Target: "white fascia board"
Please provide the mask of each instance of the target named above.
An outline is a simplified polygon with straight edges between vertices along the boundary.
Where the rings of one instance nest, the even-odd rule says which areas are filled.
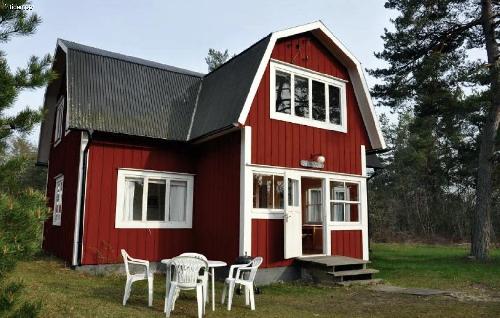
[[[319,30],[327,37],[338,50],[335,55],[341,54],[340,59],[345,62],[349,72],[359,106],[370,140],[373,149],[386,148],[386,146],[374,108],[361,65],[357,59],[350,52],[327,28],[321,21],[316,21],[311,23],[275,32],[272,33],[267,47],[256,73],[251,86],[238,120],[241,125],[245,124],[250,109],[257,90],[271,56],[274,47],[278,39],[310,31]]]

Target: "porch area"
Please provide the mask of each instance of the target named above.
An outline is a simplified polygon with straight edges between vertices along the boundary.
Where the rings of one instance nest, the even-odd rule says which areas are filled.
[[[302,279],[308,280],[317,283],[333,283],[342,285],[346,285],[354,283],[358,283],[367,284],[377,282],[371,277],[380,271],[372,268],[366,268],[370,261],[344,256],[305,256],[297,258],[298,264],[300,268]]]

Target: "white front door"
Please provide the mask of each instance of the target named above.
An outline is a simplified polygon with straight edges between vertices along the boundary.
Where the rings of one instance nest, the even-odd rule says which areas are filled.
[[[302,223],[301,200],[301,178],[297,173],[291,172],[285,172],[285,203],[284,226],[284,258],[288,259],[302,256]]]

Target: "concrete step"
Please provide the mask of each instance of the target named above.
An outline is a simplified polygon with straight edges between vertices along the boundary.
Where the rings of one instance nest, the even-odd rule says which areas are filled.
[[[380,272],[378,271],[379,270],[367,268],[369,269],[348,270],[342,271],[338,271],[328,272],[328,274],[332,275],[335,277],[356,276],[361,275],[374,274]]]
[[[336,282],[335,285],[337,285],[345,287],[356,286],[375,285],[382,284],[384,280],[380,279],[368,279],[366,280],[355,280]]]

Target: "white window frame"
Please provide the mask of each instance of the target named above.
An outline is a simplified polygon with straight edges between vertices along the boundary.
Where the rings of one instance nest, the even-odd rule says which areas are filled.
[[[331,216],[329,217],[331,225],[357,225],[362,223],[362,212],[361,207],[362,209],[361,194],[361,183],[355,181],[334,179],[330,179],[329,182],[342,182],[344,185],[344,187],[336,187],[329,190],[334,192],[334,194],[337,192],[343,192],[345,200],[337,200],[331,198],[331,193],[329,193],[328,199],[331,207],[331,203],[344,203],[344,220],[348,219],[348,221],[335,221]],[[350,195],[348,191],[346,191],[345,183],[357,184],[358,197],[358,201],[354,201],[350,200]],[[358,204],[358,221],[350,221],[350,210],[348,204]],[[333,214],[334,210],[330,209],[330,214]],[[345,218],[347,213],[349,213],[349,218]]]
[[[283,178],[283,182],[285,183],[285,175],[282,173],[274,173],[257,171],[253,171],[251,177],[252,175],[252,194],[251,198],[252,202],[252,212],[255,216],[259,215],[266,216],[270,215],[279,216],[283,216],[284,214],[284,208],[280,209],[270,208],[255,208],[253,205],[254,190],[255,190],[253,185],[254,175],[259,174],[257,175],[262,175],[273,176],[273,190],[274,188],[274,176],[278,176]],[[287,198],[286,199],[284,194],[283,197],[283,202],[284,206],[285,206]],[[272,205],[274,208],[274,194],[272,197],[273,199]]]
[[[117,180],[117,193],[115,219],[115,228],[192,228],[193,206],[194,175],[185,173],[165,172],[147,170],[127,169],[119,169]],[[166,182],[165,217],[168,217],[170,186],[170,181],[185,181],[187,185],[186,194],[186,217],[185,221],[149,221],[145,219],[147,203],[148,179],[165,180]],[[125,178],[144,178],[142,216],[142,220],[125,220],[124,198],[125,196]]]
[[[54,147],[56,147],[61,141],[63,134],[64,109],[64,102],[65,100],[63,96],[61,96],[56,106],[56,111],[54,135]]]
[[[55,177],[54,199],[53,216],[52,221],[52,225],[55,226],[61,226],[62,215],[64,186],[64,176],[61,174]],[[60,189],[60,192],[58,196],[58,193],[58,189]],[[59,200],[56,199],[59,198]]]
[[[270,118],[272,119],[294,123],[302,125],[347,133],[347,112],[346,89],[346,81],[338,78],[310,70],[287,63],[275,60],[271,60],[270,65]],[[290,74],[291,108],[291,114],[277,112],[275,103],[276,97],[276,71],[280,71],[285,73]],[[307,78],[309,82],[308,86],[309,88],[309,118],[301,117],[295,115],[294,98],[295,75]],[[312,118],[312,80],[325,83],[325,121],[316,120]],[[329,92],[328,85],[338,87],[340,91],[341,125],[330,123],[329,100]]]

